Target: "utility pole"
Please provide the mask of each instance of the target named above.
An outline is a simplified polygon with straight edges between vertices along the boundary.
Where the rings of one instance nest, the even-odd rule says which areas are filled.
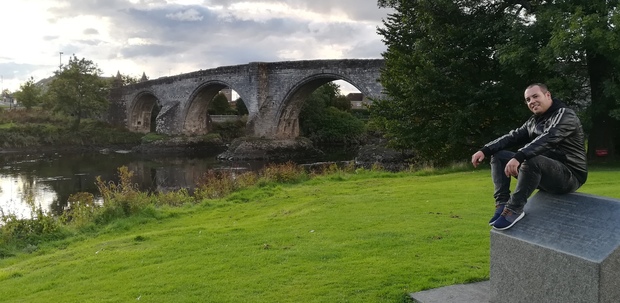
[[[63,52],[59,52],[59,72],[61,71],[62,65],[62,56]]]

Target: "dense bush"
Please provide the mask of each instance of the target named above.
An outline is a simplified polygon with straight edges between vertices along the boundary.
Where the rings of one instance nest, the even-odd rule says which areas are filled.
[[[314,141],[312,142],[327,144],[333,143],[356,144],[363,140],[365,133],[365,127],[364,122],[352,116],[350,113],[341,111],[333,107],[330,107],[322,111],[315,114],[317,115],[307,116],[301,127],[303,135]]]
[[[358,143],[364,138],[364,123],[350,113],[351,108],[350,103],[344,96],[340,95],[338,86],[333,83],[327,83],[316,90],[310,95],[304,104],[301,112],[299,116],[301,135],[310,139],[315,143],[324,144],[347,144]]]

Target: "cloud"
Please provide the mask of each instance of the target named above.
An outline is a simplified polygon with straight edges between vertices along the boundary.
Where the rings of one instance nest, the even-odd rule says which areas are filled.
[[[26,11],[36,16],[35,21],[37,30],[27,32],[28,39],[19,42],[14,34],[11,39],[23,50],[3,53],[0,56],[16,64],[32,64],[18,68],[21,73],[30,70],[32,74],[45,72],[50,74],[57,68],[59,51],[64,53],[63,57],[73,54],[93,61],[107,74],[116,74],[117,70],[126,74],[141,75],[144,70],[151,79],[170,74],[261,61],[351,58],[380,58],[385,48],[375,30],[390,11],[378,8],[376,1],[328,0],[25,0],[33,10],[23,10],[25,3],[14,10],[16,15]]]
[[[6,62],[4,63],[0,63],[0,73],[5,79],[9,79],[13,76],[18,76],[27,74],[35,70],[38,66],[30,64],[17,63],[13,62]]]
[[[92,46],[96,46],[101,44],[104,43],[103,41],[94,39],[83,39],[81,40],[77,40],[78,43],[82,45]]]
[[[253,4],[257,6],[274,5],[279,5],[283,4],[292,9],[310,12],[321,15],[328,15],[333,14],[346,16],[350,20],[377,22],[384,18],[390,10],[386,9],[380,9],[377,4],[377,1],[343,0],[336,1],[330,0],[277,0],[212,0],[208,2],[214,5],[219,5],[228,8],[233,7],[241,3],[246,4]]]
[[[148,45],[134,45],[121,49],[121,55],[125,58],[132,58],[145,56],[146,57],[154,57],[171,55],[177,53],[178,53],[179,49],[169,46],[153,44]]]
[[[203,17],[196,9],[192,8],[179,12],[166,14],[166,17],[173,20],[184,21],[198,21],[203,20]]]
[[[385,45],[380,41],[371,40],[373,41],[365,41],[354,45],[345,53],[345,57],[349,58],[353,58],[368,59],[377,58],[377,54],[380,54],[385,51]]]
[[[92,28],[88,28],[83,31],[84,36],[85,35],[95,35],[99,34],[99,31],[96,29]]]
[[[20,86],[32,76],[36,82],[42,79],[50,76],[45,71],[53,66],[46,66],[23,63],[7,62],[4,63],[0,63],[0,76],[2,80],[1,83],[2,87],[0,89],[8,89],[12,92],[18,90]]]

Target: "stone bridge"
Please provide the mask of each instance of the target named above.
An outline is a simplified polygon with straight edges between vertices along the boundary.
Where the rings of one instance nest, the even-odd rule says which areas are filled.
[[[385,62],[381,59],[346,59],[342,60],[315,60],[276,62],[269,63],[257,62],[241,65],[220,67],[150,80],[130,85],[113,87],[110,94],[111,105],[107,119],[114,124],[125,126],[132,131],[145,133],[153,131],[171,135],[185,134],[190,136],[209,133],[211,122],[207,110],[209,103],[221,89],[230,88],[237,92],[249,111],[246,129],[246,135],[274,139],[287,139],[296,138],[299,134],[298,116],[304,102],[313,91],[322,85],[335,80],[344,80],[358,89],[361,93],[370,98],[379,98],[383,96],[382,87],[378,79]],[[151,125],[152,116],[156,112],[155,125]],[[155,108],[160,108],[158,113]]]

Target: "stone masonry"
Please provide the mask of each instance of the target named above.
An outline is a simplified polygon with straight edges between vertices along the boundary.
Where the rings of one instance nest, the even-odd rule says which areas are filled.
[[[335,80],[343,80],[353,85],[363,94],[371,99],[383,97],[382,87],[378,80],[385,61],[379,59],[346,59],[342,60],[317,60],[274,62],[269,63],[255,62],[243,65],[220,67],[146,81],[131,85],[114,87],[110,94],[111,105],[107,116],[109,121],[115,124],[124,126],[135,132],[150,132],[153,128],[157,132],[171,135],[186,134],[204,134],[209,132],[210,119],[207,113],[208,104],[219,91],[227,87],[236,91],[244,102],[249,112],[246,133],[251,136],[273,139],[291,139],[299,136],[299,127],[298,116],[304,101],[316,89],[322,85]],[[151,127],[151,114],[156,107],[160,109],[155,120],[155,125]]]

